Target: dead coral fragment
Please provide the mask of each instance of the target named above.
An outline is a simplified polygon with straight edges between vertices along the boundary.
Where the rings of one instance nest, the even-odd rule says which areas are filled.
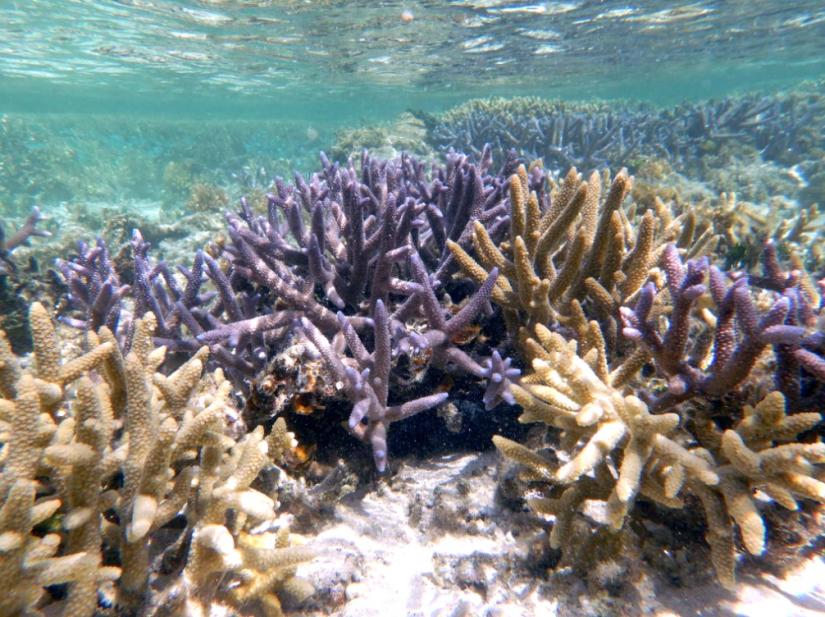
[[[9,258],[10,254],[17,248],[22,245],[26,244],[31,237],[48,237],[52,234],[45,230],[37,229],[37,224],[46,218],[40,212],[39,207],[33,207],[30,215],[19,229],[7,237],[2,225],[0,225],[0,275],[6,274],[10,271],[14,271],[14,264]]]

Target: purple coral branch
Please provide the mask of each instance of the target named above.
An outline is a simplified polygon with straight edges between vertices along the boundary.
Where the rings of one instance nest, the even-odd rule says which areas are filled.
[[[363,342],[349,323],[343,317],[340,322],[345,335],[345,339],[353,357],[342,359],[324,335],[306,318],[301,319],[300,326],[318,351],[328,369],[343,385],[347,397],[353,405],[348,422],[349,431],[358,438],[371,444],[376,467],[380,474],[386,470],[388,460],[387,435],[390,423],[405,419],[438,405],[447,398],[447,392],[423,397],[393,406],[388,406],[389,382],[392,363],[390,319],[383,301],[378,299],[373,310],[375,350],[369,355]]]
[[[708,269],[706,260],[691,260],[684,267],[674,245],[669,245],[664,252],[662,259],[673,309],[664,336],[660,335],[650,315],[657,291],[652,283],[646,284],[639,294],[634,308],[621,307],[625,336],[646,346],[651,352],[657,369],[668,381],[668,391],[654,400],[653,409],[662,410],[698,394],[719,397],[737,388],[751,372],[757,360],[766,347],[774,346],[779,356],[778,380],[787,390],[795,370],[791,363],[797,363],[819,379],[825,378],[825,362],[819,355],[800,347],[807,338],[805,328],[797,324],[799,291],[788,289],[760,316],[753,302],[746,279],[741,278],[728,287],[721,272],[716,268]],[[705,290],[703,280],[707,271],[711,295],[718,308],[714,337],[714,351],[712,363],[706,371],[690,364],[685,352],[690,326],[690,312],[695,301]],[[779,275],[768,244],[766,259],[769,280],[789,280]]]
[[[21,227],[13,233],[9,238],[4,240],[0,232],[0,251],[11,252],[16,248],[24,244],[32,237],[48,237],[52,234],[45,230],[37,229],[37,224],[46,219],[41,213],[39,208],[34,206],[31,213]]]

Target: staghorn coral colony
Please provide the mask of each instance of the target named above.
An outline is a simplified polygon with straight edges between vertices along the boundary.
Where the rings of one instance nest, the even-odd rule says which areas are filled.
[[[29,311],[34,350],[31,358],[15,355],[5,337],[0,340],[0,437],[0,574],[14,589],[0,600],[0,614],[208,614],[218,606],[233,614],[276,614],[307,601],[314,591],[298,567],[328,557],[290,531],[279,492],[317,516],[351,489],[341,483],[341,464],[366,483],[388,484],[398,465],[393,434],[414,423],[464,413],[458,425],[482,424],[502,456],[500,509],[529,507],[533,529],[552,524],[546,548],[580,571],[585,560],[605,561],[627,549],[627,534],[655,511],[699,513],[691,519],[704,535],[718,583],[733,588],[739,554],[760,555],[769,548],[776,509],[802,514],[825,501],[825,446],[821,438],[825,388],[822,262],[809,248],[822,240],[814,209],[782,223],[738,209],[731,195],[714,204],[675,203],[658,194],[643,202],[634,198],[634,177],[625,169],[559,173],[483,147],[475,158],[450,151],[444,164],[426,164],[409,155],[382,161],[368,155],[339,164],[321,155],[321,170],[307,178],[277,179],[259,205],[242,198],[238,210],[226,213],[226,234],[182,264],[157,259],[138,229],[123,252],[97,238],[56,263],[63,283],[57,328],[43,305],[33,302]],[[752,235],[764,239],[755,255],[735,269],[715,258]],[[716,124],[742,123],[765,110],[752,100],[747,108],[716,110]],[[316,416],[315,465],[303,439],[313,440],[306,416]],[[529,431],[506,423],[514,413]]]
[[[72,345],[58,338],[50,315],[40,303],[31,304],[30,321],[34,343],[33,362],[26,366],[12,351],[4,335],[0,340],[0,369],[2,376],[3,469],[0,477],[3,579],[15,583],[0,601],[2,615],[37,614],[48,598],[47,587],[66,584],[62,615],[92,615],[106,605],[128,612],[162,610],[148,598],[150,561],[163,561],[162,569],[181,576],[163,596],[181,614],[202,614],[210,605],[245,606],[259,603],[267,615],[282,615],[280,597],[303,598],[312,587],[294,576],[295,565],[313,557],[311,548],[292,544],[287,528],[276,523],[277,503],[250,486],[265,465],[281,462],[295,443],[280,420],[266,437],[261,427],[234,441],[226,432],[229,385],[219,370],[205,376],[206,347],[168,376],[155,371],[164,361],[165,349],[152,343],[155,320],[151,313],[135,321],[127,349],[123,350],[107,327],[86,333],[82,346],[89,349],[66,359]],[[162,555],[153,555],[157,535],[167,535],[174,520],[177,526]]]
[[[421,114],[428,129],[428,140],[435,147],[479,153],[486,142],[492,144],[495,155],[502,156],[513,148],[533,159],[542,158],[548,167],[557,168],[631,165],[645,157],[653,156],[703,174],[720,158],[729,160],[734,152],[757,151],[763,160],[788,165],[801,164],[812,178],[821,174],[825,107],[820,84],[781,95],[749,94],[715,100],[687,103],[663,109],[636,103],[580,103],[529,97],[474,99],[438,115]]]

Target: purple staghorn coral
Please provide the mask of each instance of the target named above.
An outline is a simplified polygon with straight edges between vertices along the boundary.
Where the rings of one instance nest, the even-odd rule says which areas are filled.
[[[541,158],[547,167],[564,169],[571,167],[619,167],[640,156],[667,157],[670,161],[686,165],[696,165],[716,146],[733,140],[754,147],[765,159],[794,165],[810,151],[810,126],[823,123],[825,100],[820,96],[789,95],[769,96],[752,94],[742,96],[682,104],[668,109],[655,109],[642,104],[571,103],[530,97],[474,99],[437,116],[422,115],[428,129],[428,141],[439,149],[454,148],[467,152],[480,153],[483,144],[492,144],[495,156],[502,156],[514,146],[530,160]],[[822,132],[816,132],[820,145]]]
[[[21,227],[14,232],[7,238],[5,234],[4,226],[0,224],[0,276],[14,270],[14,265],[10,258],[11,253],[20,246],[26,244],[31,237],[47,237],[52,236],[50,232],[37,228],[37,224],[45,219],[36,205]]]
[[[345,340],[358,365],[356,373],[347,372],[348,399],[370,419],[365,429],[353,424],[350,431],[373,445],[379,467],[386,465],[386,446],[379,445],[389,424],[425,409],[417,405],[388,406],[384,359],[416,354],[438,369],[454,369],[488,382],[483,400],[488,410],[502,401],[513,402],[508,385],[521,374],[498,350],[483,358],[456,343],[482,314],[491,314],[489,299],[498,275],[497,270],[472,294],[466,282],[454,282],[453,254],[446,249],[448,240],[471,246],[470,228],[480,222],[498,239],[507,231],[507,180],[488,173],[491,162],[488,150],[476,165],[462,155],[450,154],[445,166],[426,171],[423,164],[408,155],[392,161],[377,161],[364,153],[359,166],[334,164],[321,154],[322,170],[306,179],[297,174],[292,185],[276,178],[262,214],[241,198],[239,211],[225,215],[230,242],[219,255],[197,251],[189,268],[152,260],[149,245],[136,230],[131,243],[133,279],[130,286],[121,285],[102,242],[92,249],[82,245],[78,258],[60,265],[71,291],[69,303],[75,313],[65,319],[76,326],[90,328],[120,323],[120,340],[128,340],[129,323],[151,311],[157,319],[155,342],[174,352],[192,354],[203,344],[210,346],[212,358],[244,392],[286,341],[293,325],[298,323],[319,349]],[[369,362],[358,341],[372,340],[377,346]],[[449,292],[456,291],[467,300],[453,309]],[[339,379],[340,366],[329,361],[324,364]],[[442,396],[420,399],[434,405]]]
[[[300,319],[300,326],[321,355],[327,368],[333,375],[353,405],[348,422],[348,429],[356,437],[371,444],[376,468],[381,474],[386,470],[388,459],[387,436],[389,425],[441,404],[449,395],[445,392],[429,395],[394,405],[388,405],[392,359],[392,342],[390,330],[390,319],[383,301],[379,299],[375,304],[373,320],[374,326],[374,351],[370,353],[357,333],[340,312],[339,317],[344,339],[352,357],[346,359],[306,317]]]
[[[95,331],[104,325],[114,332],[118,332],[122,308],[121,298],[130,291],[130,286],[121,284],[119,276],[112,264],[108,249],[102,239],[98,238],[93,247],[83,242],[78,243],[78,256],[71,261],[57,260],[56,265],[61,272],[68,288],[67,302],[70,306],[86,317],[77,318],[65,315],[60,318],[66,323],[82,329]]]
[[[426,345],[433,352],[432,363],[442,367],[450,361],[469,374],[488,380],[488,387],[483,399],[487,410],[491,409],[503,401],[513,405],[514,400],[509,390],[509,383],[520,375],[520,370],[511,367],[511,359],[503,360],[497,350],[481,365],[459,348],[451,344],[451,340],[465,328],[487,307],[498,276],[498,270],[494,268],[476,294],[454,315],[449,320],[444,317],[443,311],[436,297],[423,263],[415,252],[410,258],[413,273],[419,286],[417,295],[430,327],[423,337]]]
[[[651,315],[658,292],[652,281],[643,287],[633,308],[622,306],[621,313],[624,324],[624,336],[645,346],[651,353],[657,370],[667,381],[667,391],[651,401],[652,408],[661,411],[697,395],[720,397],[736,389],[749,376],[763,351],[772,345],[777,353],[777,388],[794,401],[799,391],[790,391],[789,384],[794,381],[798,390],[798,376],[790,377],[802,367],[819,378],[824,359],[807,349],[819,339],[815,336],[806,336],[806,329],[798,316],[809,314],[804,292],[796,286],[791,287],[783,274],[782,292],[761,315],[754,302],[747,278],[739,277],[729,285],[724,274],[717,267],[709,267],[706,259],[691,260],[683,265],[675,245],[668,245],[661,256],[661,266],[665,273],[672,308],[665,333],[660,333]],[[687,350],[691,325],[691,313],[697,300],[708,290],[718,312],[714,326],[711,363],[704,370],[692,362]],[[775,287],[780,282],[778,272],[769,265],[766,277]],[[771,245],[766,248],[766,262],[773,263]]]

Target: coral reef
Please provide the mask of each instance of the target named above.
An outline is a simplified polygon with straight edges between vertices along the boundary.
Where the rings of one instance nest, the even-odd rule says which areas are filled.
[[[656,219],[650,209],[641,217],[625,214],[621,207],[632,183],[624,170],[615,177],[605,200],[600,196],[600,175],[594,172],[585,184],[574,169],[546,197],[540,167],[522,168],[509,181],[510,235],[496,246],[482,225],[475,224],[474,257],[456,244],[449,245],[465,274],[480,282],[491,270],[502,273],[490,297],[503,309],[508,328],[518,341],[522,357],[534,370],[510,388],[524,411],[521,422],[542,422],[562,432],[556,463],[506,438],[493,438],[500,451],[528,468],[527,481],[549,483],[548,497],[527,500],[533,510],[557,517],[549,543],[557,549],[569,534],[572,517],[585,500],[600,500],[606,503],[606,523],[620,530],[637,494],[673,509],[685,505],[679,496],[683,487],[702,502],[709,530],[707,536],[719,580],[727,587],[733,587],[735,555],[730,521],[736,521],[748,553],[761,554],[766,530],[750,492],[759,489],[780,505],[796,511],[798,498],[825,502],[825,487],[818,464],[825,462],[822,442],[793,441],[819,423],[822,415],[803,411],[810,405],[821,405],[825,375],[821,333],[816,331],[823,300],[797,258],[792,271],[782,269],[773,240],[762,247],[763,275],[750,275],[751,284],[762,288],[758,308],[747,278],[733,273],[731,282],[703,256],[714,246],[713,229],[735,230],[733,221],[706,226],[705,232],[697,234],[697,213],[689,210],[675,219],[658,199]],[[774,349],[775,390],[749,406],[743,385],[750,377],[763,382],[769,369],[762,356],[769,347]],[[724,420],[724,433],[703,409],[726,396],[741,407]],[[649,385],[636,377],[645,365],[654,368],[656,377]],[[798,237],[807,219],[804,210],[790,226]],[[686,400],[694,405],[690,415],[683,410]],[[666,227],[657,239],[657,220]],[[680,253],[692,258],[683,264]]]
[[[147,608],[150,580],[156,585],[169,573],[183,570],[168,598],[186,613],[223,603],[241,612],[258,602],[269,615],[281,615],[280,597],[300,601],[310,591],[306,583],[295,577],[295,565],[314,557],[309,547],[292,547],[286,528],[277,522],[276,502],[250,486],[264,467],[280,462],[295,443],[282,421],[265,437],[261,428],[234,441],[227,432],[230,386],[219,371],[204,376],[205,347],[171,374],[157,373],[166,351],[152,345],[153,315],[136,320],[125,356],[109,328],[87,331],[81,345],[89,351],[72,354],[72,342],[58,338],[48,312],[38,303],[31,304],[30,321],[34,343],[33,363],[25,364],[12,353],[4,335],[0,334],[0,436],[4,446],[0,482],[0,527],[3,543],[0,565],[5,580],[16,583],[0,601],[1,614],[34,614],[45,607],[69,616],[98,614],[100,601],[109,602],[123,615]],[[51,598],[45,587],[67,585],[64,599]]]
[[[340,131],[330,149],[330,154],[334,160],[345,161],[358,156],[365,150],[370,151],[373,156],[385,159],[397,158],[402,152],[426,159],[436,159],[435,152],[427,143],[424,123],[409,112],[404,112],[394,123],[377,126],[368,126]]]
[[[256,214],[244,198],[239,213],[226,215],[230,242],[217,257],[198,250],[189,269],[181,268],[177,279],[166,261],[152,262],[148,244],[137,231],[132,239],[133,279],[127,287],[113,265],[106,244],[99,240],[94,248],[82,245],[77,259],[59,264],[70,293],[67,300],[77,314],[63,317],[69,324],[92,329],[108,324],[123,347],[135,319],[151,312],[157,320],[156,342],[175,352],[191,354],[207,343],[213,357],[240,388],[247,389],[250,378],[265,368],[272,350],[283,344],[294,320],[305,319],[309,332],[319,331],[313,340],[323,348],[322,337],[346,340],[360,372],[370,367],[373,382],[390,369],[386,359],[419,358],[441,370],[452,366],[492,383],[484,400],[490,405],[507,396],[508,382],[514,371],[500,353],[474,358],[454,343],[485,307],[496,274],[449,320],[444,316],[450,298],[437,298],[455,267],[446,243],[469,244],[469,230],[476,221],[492,221],[504,210],[500,178],[486,174],[490,161],[486,156],[478,166],[457,155],[431,181],[425,177],[422,163],[408,156],[396,161],[380,162],[364,154],[359,175],[351,161],[345,168],[331,162],[322,155],[323,171],[306,181],[298,174],[292,187],[278,179],[275,192],[269,194],[266,216]],[[374,326],[379,303],[388,314],[390,351],[381,351],[381,364],[365,363],[366,354],[356,332]],[[356,429],[362,417],[375,418],[387,404],[387,379],[372,398],[364,389],[364,379],[358,378],[347,387],[349,399],[378,401],[370,414],[358,416],[351,428]],[[384,469],[385,447],[379,446],[378,469]],[[408,329],[409,320],[418,320],[418,329]],[[128,311],[124,305],[126,295],[132,304]],[[207,279],[215,291],[203,288]]]
[[[391,434],[429,415],[457,425],[456,381],[494,415],[522,409],[521,422],[548,425],[540,443],[520,444],[516,435],[495,437],[496,447],[525,470],[508,494],[527,491],[533,511],[556,518],[548,542],[577,573],[597,566],[603,578],[617,584],[615,556],[653,507],[700,513],[718,581],[733,587],[739,542],[751,556],[763,553],[775,504],[793,512],[809,501],[823,502],[823,447],[817,432],[825,399],[821,293],[816,259],[803,251],[819,233],[814,209],[785,220],[742,205],[730,194],[715,202],[664,201],[654,188],[634,202],[633,178],[626,169],[559,175],[536,162],[526,166],[509,154],[495,172],[491,148],[483,148],[476,163],[454,152],[428,172],[423,162],[409,155],[383,162],[363,152],[359,162],[334,163],[321,154],[321,171],[290,183],[277,178],[261,205],[242,199],[238,211],[226,213],[226,239],[196,252],[188,267],[152,257],[150,243],[136,230],[125,266],[116,264],[103,240],[81,246],[77,257],[59,264],[69,293],[63,321],[90,333],[103,329],[116,352],[128,358],[146,319],[157,323],[153,342],[170,350],[165,359],[155,355],[159,398],[185,398],[163,384],[174,375],[220,367],[237,391],[252,401],[286,355],[325,373],[316,383],[283,388],[294,400],[270,405],[271,414],[305,405],[297,398],[311,393],[313,404],[345,410],[320,421],[344,420],[345,431],[369,446],[375,470],[392,478]],[[265,570],[257,561],[237,572],[238,561],[256,541],[278,551],[280,537],[248,541],[243,526],[214,530],[221,520],[205,513],[202,523],[188,520],[195,561],[242,578]],[[197,604],[210,597],[186,568],[175,596]],[[751,247],[739,270],[724,271],[709,259],[722,246],[727,259],[746,241]],[[270,587],[290,596],[293,561],[271,570]],[[155,509],[171,496],[152,486],[131,495],[135,504]],[[233,462],[248,442],[263,443],[262,427],[227,446]],[[249,416],[267,427],[272,421],[265,404]],[[568,555],[574,538],[589,547],[578,561]],[[208,474],[211,442],[199,445]],[[601,518],[582,513],[594,503],[602,503]],[[319,500],[296,498],[290,502],[299,509]],[[263,606],[277,606],[269,596],[252,595]],[[217,584],[228,605],[240,600]],[[349,477],[335,465],[328,476]]]
[[[749,553],[760,554],[765,546],[765,527],[751,493],[758,489],[789,510],[797,510],[797,499],[811,499],[825,504],[825,487],[818,464],[825,462],[823,442],[793,441],[821,422],[821,414],[804,412],[805,400],[821,404],[821,388],[806,382],[825,380],[821,333],[805,330],[815,326],[822,301],[811,284],[798,272],[782,272],[772,243],[765,245],[762,286],[778,294],[778,298],[761,297],[764,312],[760,316],[745,277],[726,285],[724,274],[701,257],[683,264],[675,243],[662,248],[658,261],[644,260],[643,276],[633,290],[632,309],[624,297],[617,302],[622,326],[619,338],[606,336],[607,329],[596,321],[587,322],[578,300],[568,299],[567,306],[582,323],[572,341],[549,329],[553,315],[527,321],[533,332],[519,331],[524,356],[531,358],[533,371],[510,389],[523,410],[522,423],[541,422],[562,432],[556,454],[562,465],[506,438],[493,438],[500,451],[529,470],[525,480],[545,485],[547,494],[527,501],[536,512],[556,516],[549,543],[557,549],[568,538],[572,519],[585,500],[605,501],[607,524],[620,530],[637,495],[672,508],[684,507],[679,493],[684,489],[702,502],[708,527],[707,538],[719,580],[728,588],[734,585],[735,545],[730,522],[735,521]],[[774,347],[776,391],[768,393],[752,407],[740,401],[739,421],[723,431],[706,412],[712,401],[727,397],[730,406],[768,347]],[[640,384],[635,374],[650,361],[666,387]],[[652,281],[638,287],[656,261],[666,275],[662,293]],[[550,286],[546,284],[539,297],[522,303],[522,309],[537,307],[548,297]],[[622,338],[625,343],[642,343],[622,357]],[[693,307],[701,301],[704,306],[698,321]],[[694,407],[689,414],[682,405],[690,399]],[[520,208],[519,199],[511,199],[511,208]],[[524,186],[514,176],[510,185]],[[471,272],[475,261],[464,267]]]
[[[818,177],[823,146],[825,107],[820,86],[811,90],[771,96],[749,95],[685,104],[661,110],[639,104],[573,103],[529,97],[478,99],[469,101],[438,116],[423,115],[431,143],[436,147],[479,153],[486,142],[492,144],[497,158],[514,148],[530,159],[542,158],[548,167],[564,169],[574,166],[586,168],[627,165],[639,157],[658,156],[685,167],[714,166],[710,159],[724,153],[729,144],[759,152],[763,159],[790,166],[802,163],[807,176]]]

